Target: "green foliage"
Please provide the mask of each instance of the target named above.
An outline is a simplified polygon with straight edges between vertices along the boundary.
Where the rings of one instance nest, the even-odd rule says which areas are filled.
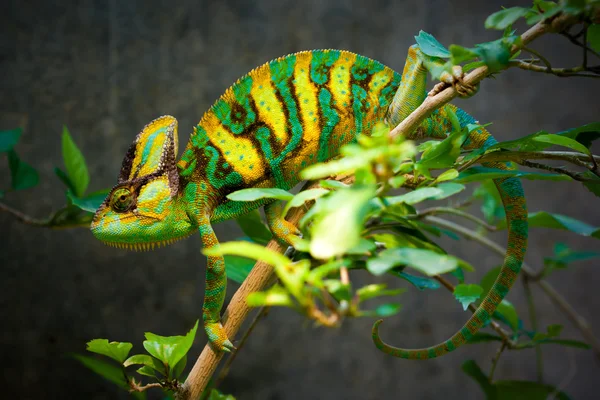
[[[173,336],[167,337],[158,335],[148,332],[145,333],[146,340],[143,343],[144,349],[154,357],[161,361],[169,367],[174,367],[187,354],[193,343],[198,325],[198,320],[192,329],[184,336]]]
[[[221,394],[217,389],[212,389],[209,395],[206,400],[236,400],[234,396],[230,395]]]
[[[503,170],[494,168],[482,167],[471,167],[460,173],[458,177],[454,182],[463,183],[479,182],[488,180],[512,177],[516,177],[531,180],[544,180],[561,181],[572,180],[569,176],[561,174],[557,174],[537,172],[529,172],[514,170]]]
[[[587,260],[600,257],[600,253],[588,251],[580,252],[573,251],[567,247],[567,245],[563,243],[556,243],[554,249],[554,253],[553,257],[548,257],[544,258],[544,277],[556,269],[566,269],[571,262]]]
[[[107,339],[95,339],[87,343],[87,349],[88,351],[107,356],[111,358],[120,363],[124,362],[133,346],[131,343],[123,342],[111,342],[109,343]]]
[[[405,265],[418,271],[428,276],[433,276],[449,272],[455,269],[459,266],[459,260],[455,257],[444,254],[437,253],[430,250],[414,248],[395,248],[385,250],[379,253],[378,257],[369,259],[367,263],[367,268],[373,275],[381,275],[398,266]]]
[[[14,150],[9,150],[8,155],[9,165],[11,173],[11,185],[14,190],[21,190],[31,188],[37,185],[39,181],[39,176],[37,171],[33,167],[21,160]]]
[[[497,12],[489,16],[488,17],[485,22],[485,27],[488,29],[493,29],[504,30],[509,27],[517,20],[522,17],[534,14],[532,10],[526,8],[520,7],[512,7]]]
[[[588,27],[587,38],[589,45],[594,51],[599,52],[600,52],[600,24],[593,24]]]
[[[421,30],[418,36],[415,36],[415,39],[421,50],[424,54],[435,57],[446,58],[450,58],[450,52],[434,37],[430,34]]]
[[[536,382],[524,381],[499,381],[491,382],[475,361],[469,360],[462,364],[462,370],[479,384],[487,399],[502,400],[545,400],[551,396],[556,399],[565,400],[570,399],[567,395],[553,386]]]
[[[88,186],[90,180],[87,167],[84,156],[76,145],[71,136],[67,127],[64,125],[62,136],[62,154],[64,163],[69,181],[74,190],[74,194],[79,197],[83,196]]]
[[[254,210],[237,218],[236,221],[244,233],[246,235],[253,241],[257,243],[265,245],[271,240],[272,236],[271,232],[264,223],[263,223],[258,210]]]
[[[17,128],[9,130],[0,131],[0,152],[7,152],[13,149],[13,148],[18,142],[21,136],[22,132],[22,128]]]
[[[538,211],[540,212],[529,213],[528,218],[530,228],[539,227],[563,230],[567,230],[580,235],[592,237],[600,239],[600,228],[592,226],[586,223],[564,215],[555,213],[550,213],[543,211]],[[505,222],[498,225],[501,228],[506,228]]]
[[[93,213],[98,209],[110,191],[108,190],[103,190],[95,192],[83,198],[77,197],[69,190],[67,190],[67,197],[71,202],[75,206],[83,210],[88,212]]]
[[[233,281],[241,284],[246,278],[254,266],[255,262],[249,258],[236,256],[227,255],[223,258],[225,259],[227,277]]]
[[[483,292],[483,288],[476,284],[460,284],[455,287],[454,291],[454,295],[457,300],[462,304],[464,310],[466,310],[470,304],[476,302],[481,296]]]

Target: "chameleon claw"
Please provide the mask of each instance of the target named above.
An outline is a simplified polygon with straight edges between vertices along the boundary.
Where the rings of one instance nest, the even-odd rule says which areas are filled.
[[[205,324],[205,331],[208,337],[209,341],[211,345],[216,351],[229,352],[236,349],[236,348],[228,338],[222,325],[220,322],[210,322]]]
[[[436,95],[451,85],[457,92],[460,98],[467,98],[472,96],[478,91],[478,86],[472,85],[464,82],[464,73],[461,66],[456,65],[452,67],[452,73],[444,71],[440,76],[440,82],[434,86],[434,88],[427,95],[431,97]]]

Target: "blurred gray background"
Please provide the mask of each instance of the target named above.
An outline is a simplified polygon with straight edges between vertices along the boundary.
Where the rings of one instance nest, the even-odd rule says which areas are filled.
[[[500,1],[470,2],[372,0],[363,2],[329,1],[78,1],[64,2],[4,0],[0,5],[0,130],[21,126],[25,129],[17,151],[41,173],[41,185],[31,190],[9,194],[3,201],[31,215],[43,217],[64,204],[64,188],[52,172],[55,166],[62,167],[60,134],[65,123],[88,160],[92,191],[114,185],[123,155],[136,134],[150,120],[165,113],[178,117],[182,149],[192,128],[215,99],[242,74],[275,57],[304,49],[341,48],[369,56],[401,71],[406,53],[420,29],[432,33],[443,43],[469,45],[497,38],[500,33],[483,29],[484,18],[501,7],[520,3]],[[83,353],[88,340],[99,337],[135,343],[134,351],[142,352],[143,331],[179,335],[190,329],[201,310],[205,261],[198,236],[150,253],[135,253],[105,247],[86,229],[53,231],[23,225],[2,212],[0,303],[2,373],[0,387],[6,398],[31,399],[125,399],[129,396],[76,363],[68,354]],[[443,358],[422,362],[394,359],[376,351],[371,342],[371,319],[348,320],[340,330],[317,328],[289,310],[274,310],[258,325],[221,388],[239,399],[291,399],[484,398],[480,388],[459,369],[464,360],[476,359],[487,372],[498,344],[467,346]],[[456,102],[482,122],[494,122],[490,130],[502,141],[544,129],[553,132],[599,120],[599,80],[564,79],[512,69],[484,82],[476,98]],[[411,287],[403,297],[404,311],[385,322],[382,334],[391,343],[407,347],[428,346],[447,338],[469,317],[447,291],[419,292]],[[597,398],[600,368],[589,351],[545,346],[545,378],[578,399]],[[560,212],[600,227],[599,200],[577,183],[524,182],[530,209]],[[582,262],[549,278],[600,336],[599,270],[596,262]],[[532,229],[527,261],[538,268],[559,240],[578,250],[598,249],[598,241],[558,231]],[[504,354],[497,369],[496,379],[536,379],[533,350]],[[474,242],[445,241],[445,247],[478,266],[479,272],[469,280],[476,283],[482,274],[502,261]],[[539,39],[533,46],[561,67],[578,65],[581,52],[560,36]],[[540,324],[565,323],[564,338],[582,339],[580,335],[535,286]],[[508,295],[529,328],[522,286],[518,286]],[[215,226],[221,240],[233,239],[241,233],[234,222]],[[7,162],[3,160],[0,189],[9,186]],[[191,353],[195,358],[206,341],[201,332]],[[392,278],[391,286],[406,286]],[[238,286],[231,283],[229,297]],[[359,274],[357,283],[367,282]]]

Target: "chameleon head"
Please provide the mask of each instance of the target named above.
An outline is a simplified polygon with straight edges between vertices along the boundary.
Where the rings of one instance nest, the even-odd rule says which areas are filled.
[[[177,122],[174,117],[164,116],[149,123],[138,135],[125,156],[117,185],[111,191],[94,216],[91,226],[93,234],[106,244],[118,247],[140,250],[150,249],[157,245],[165,245],[189,235],[195,231],[193,222],[188,217],[183,199],[179,195],[179,177],[175,161],[177,145]]]

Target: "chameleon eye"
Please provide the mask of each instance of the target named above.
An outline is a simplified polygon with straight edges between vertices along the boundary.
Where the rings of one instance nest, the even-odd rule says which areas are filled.
[[[124,188],[120,188],[113,193],[111,200],[111,206],[115,212],[124,212],[128,210],[133,203],[133,196],[132,192],[128,189]]]

